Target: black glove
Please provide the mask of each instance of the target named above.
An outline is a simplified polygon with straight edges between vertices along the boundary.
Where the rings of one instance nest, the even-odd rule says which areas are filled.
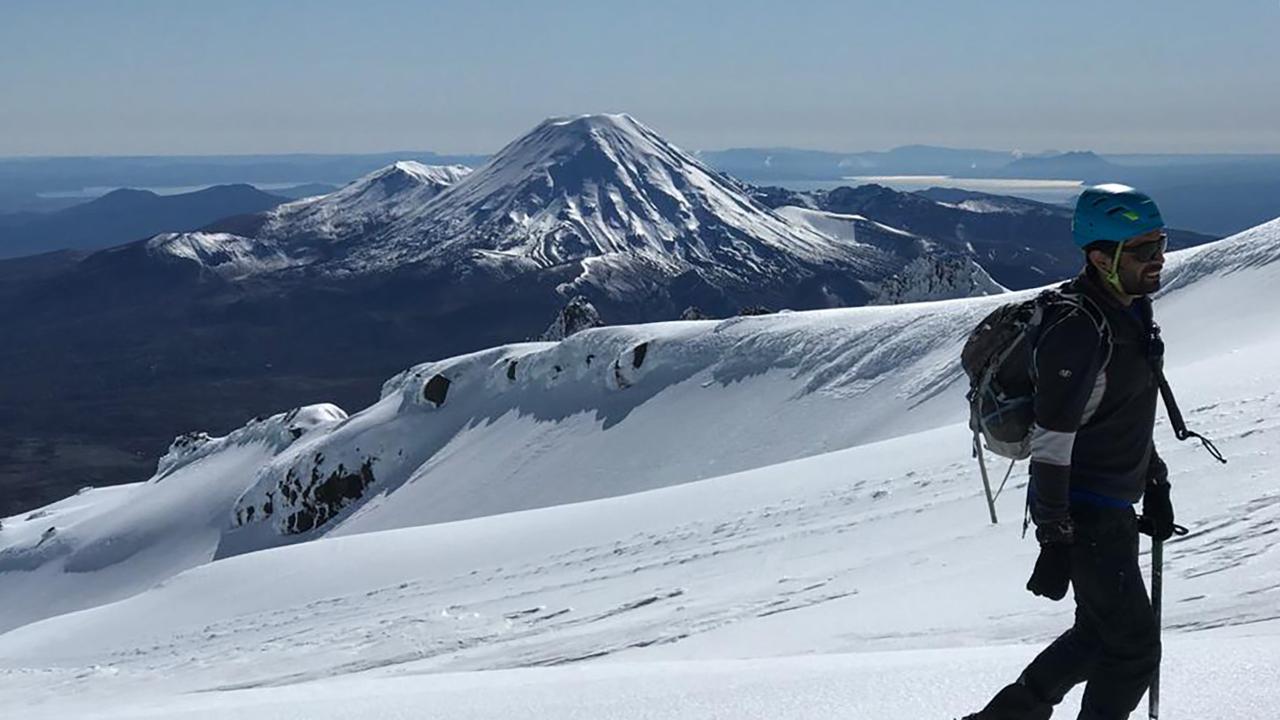
[[[1139,531],[1150,536],[1156,541],[1164,542],[1176,533],[1185,534],[1186,530],[1175,524],[1170,494],[1171,487],[1166,480],[1162,482],[1152,480],[1147,484],[1142,503],[1142,513],[1138,520]]]
[[[1070,519],[1038,525],[1036,535],[1040,543],[1040,551],[1032,574],[1026,585],[1027,589],[1034,594],[1057,601],[1065,597],[1070,581],[1071,559],[1071,551],[1074,533]]]
[[[1159,456],[1153,450],[1149,463],[1147,471],[1147,480],[1149,484],[1153,483],[1168,484],[1168,470],[1167,466]]]

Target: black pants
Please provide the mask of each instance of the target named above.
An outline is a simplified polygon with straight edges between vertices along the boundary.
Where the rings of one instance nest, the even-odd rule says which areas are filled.
[[[1076,541],[1072,551],[1071,577],[1076,605],[1075,624],[1032,660],[1016,682],[1002,690],[978,716],[984,720],[1045,720],[1073,686],[1086,682],[1079,720],[1120,720],[1128,718],[1144,694],[1159,663],[1161,649],[1159,631],[1138,564],[1138,535],[1135,515],[1131,509],[1086,506],[1071,509],[1076,525]]]

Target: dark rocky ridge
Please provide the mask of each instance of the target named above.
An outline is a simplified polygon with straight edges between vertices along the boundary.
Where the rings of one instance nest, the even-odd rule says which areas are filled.
[[[160,232],[194,230],[223,218],[262,212],[285,202],[286,198],[262,192],[251,186],[240,184],[213,187],[191,193],[163,196],[144,190],[120,189],[86,203],[48,214],[30,216],[22,222],[0,227],[0,258],[37,254],[60,250],[95,250],[150,236]]]

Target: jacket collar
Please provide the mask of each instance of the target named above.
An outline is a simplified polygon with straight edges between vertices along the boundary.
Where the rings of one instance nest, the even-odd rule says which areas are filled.
[[[1096,270],[1091,266],[1087,266],[1075,279],[1076,286],[1100,307],[1108,317],[1112,319],[1114,329],[1115,318],[1122,317],[1129,327],[1144,337],[1150,335],[1153,324],[1153,315],[1150,297],[1143,295],[1135,298],[1131,306],[1125,307],[1103,283]]]

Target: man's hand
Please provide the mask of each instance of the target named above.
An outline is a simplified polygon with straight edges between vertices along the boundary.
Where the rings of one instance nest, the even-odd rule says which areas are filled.
[[[1171,488],[1166,478],[1164,482],[1149,481],[1143,497],[1141,516],[1137,519],[1139,531],[1150,536],[1155,540],[1162,542],[1169,539],[1177,530],[1185,531],[1175,524],[1173,509],[1170,496]]]
[[[1027,589],[1034,594],[1057,601],[1065,597],[1069,586],[1071,563],[1071,550],[1074,539],[1074,529],[1070,519],[1041,524],[1037,527],[1036,536],[1040,543],[1040,552],[1032,574],[1026,585]]]
[[[1148,467],[1147,474],[1147,479],[1148,483],[1168,484],[1168,470],[1167,466],[1161,458],[1153,451]]]

